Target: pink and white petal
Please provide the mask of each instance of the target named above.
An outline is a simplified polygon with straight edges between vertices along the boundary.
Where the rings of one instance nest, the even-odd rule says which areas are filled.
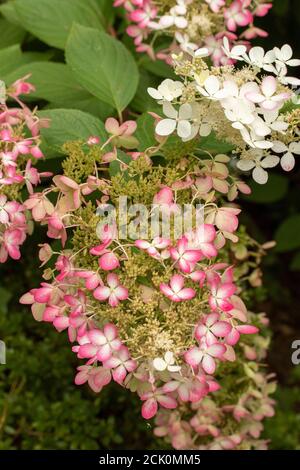
[[[266,97],[270,97],[276,92],[277,86],[277,82],[274,76],[268,76],[263,79],[261,87],[263,92]]]
[[[111,323],[106,323],[108,324],[105,324],[103,329],[105,337],[110,341],[111,341],[117,337],[118,336],[118,332],[116,327],[115,325]]]
[[[150,419],[155,416],[158,410],[158,406],[157,402],[154,398],[149,398],[142,406],[142,408],[141,412],[144,419]]]
[[[230,323],[223,321],[218,321],[220,322],[216,322],[211,328],[211,330],[214,334],[215,335],[219,337],[223,337],[227,336],[230,332],[232,328],[230,324]]]
[[[84,344],[79,347],[79,351],[78,351],[81,358],[91,358],[95,356],[97,352],[97,347],[91,344]]]
[[[190,366],[195,367],[200,364],[201,361],[203,357],[203,353],[199,348],[195,346],[189,350],[184,354],[184,360],[185,360],[187,364],[192,365]]]
[[[92,343],[97,346],[101,346],[107,343],[107,340],[105,336],[101,330],[95,329],[93,329],[89,331],[87,335],[89,339],[91,342]]]
[[[213,357],[209,356],[210,355],[205,355],[202,362],[202,366],[204,370],[207,374],[214,374],[216,367],[215,361],[214,361]]]
[[[238,342],[240,338],[240,334],[238,330],[236,328],[232,328],[231,332],[225,337],[225,340],[228,345],[234,346]]]
[[[182,300],[189,300],[193,299],[196,295],[196,291],[192,288],[184,288],[176,295]]]
[[[115,294],[119,300],[124,300],[128,299],[128,289],[122,286],[118,286],[114,291]]]
[[[174,274],[170,280],[170,285],[172,290],[176,293],[177,293],[183,288],[184,284],[184,277],[178,274]]]
[[[93,291],[93,296],[98,300],[103,301],[108,299],[110,295],[110,290],[108,287],[102,286],[97,288],[96,288],[94,292]]]
[[[112,353],[111,348],[109,344],[105,344],[98,349],[97,354],[97,359],[100,361],[104,362],[108,360],[112,355]]]
[[[123,383],[124,380],[127,374],[127,372],[126,368],[122,365],[121,365],[114,370],[113,369],[112,375],[115,382],[119,383]]]
[[[165,395],[158,395],[157,398],[158,403],[163,407],[169,409],[174,409],[177,407],[177,403],[175,399],[169,396]]]
[[[207,348],[206,353],[214,357],[221,358],[226,351],[226,349],[225,345],[221,344],[213,344]]]

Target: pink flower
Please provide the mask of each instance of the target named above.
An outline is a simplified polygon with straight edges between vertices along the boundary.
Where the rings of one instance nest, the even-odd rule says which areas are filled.
[[[78,373],[75,377],[75,385],[81,385],[87,382],[92,390],[97,393],[99,393],[105,385],[109,384],[111,380],[111,372],[103,367],[94,367],[89,365],[85,365],[77,368]]]
[[[254,11],[254,15],[257,16],[262,17],[268,14],[269,10],[273,7],[273,4],[271,3],[262,3],[257,5]]]
[[[76,182],[69,178],[63,175],[58,175],[53,178],[53,181],[58,188],[60,189],[64,196],[59,200],[59,205],[60,211],[64,212],[71,211],[78,209],[81,205],[80,196],[80,187]]]
[[[110,273],[107,277],[107,282],[108,286],[101,286],[96,289],[93,294],[96,299],[101,301],[108,300],[110,306],[115,307],[118,305],[119,301],[128,299],[128,289],[121,285],[118,277],[116,274]]]
[[[107,271],[113,270],[119,267],[120,265],[119,259],[118,258],[113,252],[109,251],[108,251],[102,255],[99,259],[99,265],[102,270]]]
[[[221,359],[223,355],[226,351],[226,347],[222,344],[216,343],[209,346],[204,343],[199,347],[193,347],[184,354],[184,358],[187,364],[192,365],[190,366],[195,367],[201,364],[204,371],[208,374],[212,374],[215,372],[216,366],[214,358]]]
[[[216,313],[213,313],[206,316],[206,317],[202,322],[198,324],[195,330],[195,335],[196,339],[200,341],[204,337],[206,342],[209,345],[211,345],[218,342],[218,338],[227,336],[230,332],[232,328],[229,322],[219,320],[220,316]]]
[[[191,288],[184,288],[184,278],[178,274],[174,274],[170,280],[170,285],[163,283],[160,284],[160,288],[161,292],[167,296],[171,300],[175,302],[179,302],[193,299],[196,295],[196,291]]]
[[[153,203],[159,205],[162,211],[169,213],[177,212],[179,210],[178,206],[174,202],[173,192],[171,188],[167,186],[163,188],[154,196]]]
[[[19,247],[24,241],[25,235],[23,231],[18,229],[9,229],[4,232],[3,237],[2,243],[0,249],[0,263],[4,263],[7,259],[9,254],[12,259],[16,260],[20,259],[21,255]]]
[[[216,237],[216,230],[212,224],[202,224],[197,227],[197,230],[184,234],[188,240],[189,247],[199,250],[201,250],[203,257],[207,258],[211,258],[217,256],[217,250],[213,243]]]
[[[227,28],[231,31],[236,31],[238,26],[246,26],[253,22],[253,16],[251,12],[247,8],[251,2],[251,0],[234,0],[230,7],[225,9],[224,13],[224,17],[226,22]]]
[[[129,353],[127,346],[122,346],[114,355],[104,362],[103,366],[109,369],[113,369],[112,374],[114,380],[119,383],[123,383],[124,380],[128,372],[131,372],[136,369],[137,365],[136,361],[132,360]]]
[[[209,5],[211,9],[214,13],[218,13],[220,10],[225,4],[225,0],[205,0]]]
[[[227,344],[233,346],[239,341],[241,334],[255,334],[259,331],[257,327],[250,325],[238,325],[234,326],[233,324],[231,331],[226,335],[225,340]]]
[[[210,306],[213,311],[220,309],[225,312],[227,312],[233,309],[233,306],[229,299],[236,291],[236,286],[231,283],[225,283],[223,284],[219,282],[213,282],[211,285],[211,293],[209,298],[209,302]]]
[[[176,261],[176,265],[180,268],[179,269],[185,273],[191,273],[194,269],[197,262],[203,258],[202,251],[194,249],[189,249],[189,245],[188,240],[184,235],[177,243],[176,247],[170,247],[170,253],[171,257]]]
[[[158,259],[160,259],[162,255],[158,250],[166,250],[170,245],[172,240],[160,237],[155,237],[152,242],[149,242],[145,240],[136,240],[135,242],[135,246],[136,246],[140,249],[144,250],[152,257]]]
[[[158,410],[158,403],[164,408],[170,409],[174,409],[177,407],[177,403],[175,399],[167,395],[165,395],[163,389],[159,388],[153,391],[144,393],[141,397],[141,400],[145,401],[142,407],[142,416],[146,419],[150,419],[155,416]]]
[[[291,97],[291,92],[282,93],[275,95],[277,88],[278,83],[274,76],[268,76],[263,79],[261,86],[261,92],[258,86],[256,91],[246,93],[245,97],[250,101],[260,104],[261,108],[266,111],[273,111],[277,110],[281,107],[283,103]]]
[[[7,201],[7,197],[3,194],[0,194],[0,223],[7,224],[9,224],[11,217],[14,213],[18,211],[23,210],[21,205],[18,202],[14,201]]]
[[[81,358],[94,358],[98,360],[103,362],[108,360],[112,355],[113,351],[119,351],[122,345],[121,341],[118,336],[117,328],[112,323],[107,323],[102,330],[96,329],[90,330],[86,335],[90,342],[82,345],[79,348],[79,354]]]
[[[21,79],[18,80],[11,85],[10,90],[11,88],[10,94],[13,98],[17,98],[19,95],[24,94],[29,94],[33,91],[35,91],[35,87],[31,84],[25,81],[31,76],[29,74]]]

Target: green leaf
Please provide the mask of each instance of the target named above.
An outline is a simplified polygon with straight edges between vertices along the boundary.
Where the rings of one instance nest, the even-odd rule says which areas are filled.
[[[280,225],[275,234],[275,239],[277,243],[276,250],[278,252],[286,252],[291,251],[300,247],[300,239],[299,235],[300,231],[300,214],[296,214],[289,217]]]
[[[10,73],[13,69],[19,65],[21,60],[22,60],[22,54],[19,43],[8,47],[4,49],[0,49],[0,78],[2,79],[4,78],[6,74]]]
[[[15,4],[12,0],[1,5],[0,6],[0,11],[5,18],[11,23],[15,25],[21,26],[20,21],[20,19],[16,11]]]
[[[101,100],[114,107],[120,113],[130,102],[134,96],[138,85],[138,70],[134,60],[130,53],[123,44],[105,33],[76,24],[72,29],[67,43],[66,52],[66,59],[68,64],[72,69],[79,83],[91,93]]]
[[[157,145],[154,135],[154,122],[155,124],[154,118],[150,115],[144,112],[137,120],[137,129],[134,136],[138,139],[139,143],[138,150],[141,152],[145,151],[148,148]]]
[[[64,49],[68,35],[73,23],[76,22],[84,25],[88,25],[99,29],[103,29],[103,17],[100,9],[95,8],[95,3],[88,0],[15,0],[14,5],[20,21],[23,26],[30,32],[48,45],[59,48]]]
[[[171,66],[170,66],[163,61],[162,60],[158,60],[154,61],[149,57],[145,55],[140,61],[140,65],[148,71],[160,77],[164,78],[168,78],[177,79],[178,81],[178,76],[176,76]]]
[[[148,87],[152,87],[156,88],[160,83],[160,79],[159,79],[146,71],[142,68],[140,70],[140,75],[138,87],[137,91],[132,102],[131,101],[131,106],[136,112],[142,113],[148,111],[161,110],[161,106],[156,104],[158,103],[148,94],[147,89]]]
[[[248,201],[258,203],[266,204],[273,203],[277,202],[284,198],[288,191],[289,181],[287,177],[285,176],[274,174],[270,174],[268,182],[264,185],[260,185],[254,182],[249,183],[252,190],[252,194],[243,197]]]
[[[57,109],[55,110],[48,110],[40,111],[37,115],[41,118],[46,118],[50,119],[50,124],[49,128],[43,129],[41,131],[42,138],[44,146],[44,152],[50,149],[50,157],[57,156],[58,153],[61,153],[61,149],[64,143],[68,141],[85,140],[92,135],[96,135],[100,137],[103,142],[108,139],[103,122],[96,117],[78,110],[70,109]]]
[[[52,109],[59,108],[64,108],[79,109],[95,115],[102,120],[113,114],[113,108],[97,99],[79,85],[69,67],[65,64],[54,62],[32,62],[19,67],[8,75],[4,77],[7,84],[9,85],[20,77],[31,74],[30,81],[37,89],[29,95],[24,96],[25,101],[30,100],[43,99],[50,102]],[[22,59],[27,60],[24,53]]]
[[[36,91],[30,93],[30,97],[44,99],[50,101],[55,101],[59,102],[65,99],[68,100],[85,97],[89,95],[77,82],[74,77],[72,72],[67,65],[61,63],[49,62],[33,62],[19,67],[7,76],[5,78],[6,83],[10,84],[19,78],[28,74],[32,74],[29,81],[36,87]]]
[[[109,117],[114,116],[114,109],[107,104],[99,100],[87,92],[86,91],[86,95],[80,97],[78,96],[71,99],[64,99],[56,102],[56,101],[50,103],[43,109],[54,109],[58,108],[77,109],[86,112],[95,116],[99,118],[104,121]]]
[[[2,18],[0,18],[0,29],[1,33],[0,40],[0,49],[5,48],[12,45],[17,44],[22,42],[25,36],[26,32],[24,29],[13,24]]]

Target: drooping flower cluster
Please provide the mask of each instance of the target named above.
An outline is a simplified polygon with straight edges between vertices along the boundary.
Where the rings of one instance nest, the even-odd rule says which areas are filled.
[[[223,393],[223,370],[243,367],[244,357],[262,359],[269,340],[257,334],[264,323],[248,312],[241,298],[243,284],[239,279],[239,268],[249,282],[258,285],[258,267],[253,270],[265,250],[238,228],[240,208],[232,203],[240,191],[247,194],[251,191],[246,184],[230,174],[227,165],[231,158],[217,152],[201,158],[196,146],[179,142],[179,146],[168,147],[167,139],[142,152],[135,151],[139,143],[133,135],[137,125],[131,121],[120,124],[111,117],[104,125],[109,136],[104,143],[95,135],[85,143],[79,142],[67,143],[63,149],[68,155],[63,163],[64,174],[53,177],[53,185],[42,192],[32,194],[24,204],[32,213],[34,220],[48,226],[48,237],[62,241],[62,250],[53,252],[48,244],[42,245],[39,255],[43,266],[55,256],[55,268],[45,268],[43,283],[23,296],[20,302],[31,305],[33,315],[37,320],[49,322],[59,331],[67,330],[73,351],[86,363],[80,366],[74,382],[79,385],[87,382],[97,393],[112,380],[138,394],[142,402],[142,415],[147,420],[157,415],[159,435],[170,435],[175,448],[212,448],[227,440],[240,447],[243,442],[251,448],[258,444],[245,437],[255,434],[257,440],[261,431],[260,420],[269,413],[262,410],[258,419],[252,411],[252,401],[257,409],[263,406],[255,380],[261,375],[258,363],[249,363],[242,387],[223,405],[222,392],[228,399],[226,385]],[[232,414],[231,423],[238,415],[237,427],[249,425],[249,430],[237,430],[238,439],[219,431],[225,411]],[[202,411],[212,401],[218,411],[219,420],[212,425],[213,414],[205,411],[206,421],[202,426]],[[193,216],[183,231],[178,230],[178,222],[188,208]],[[238,416],[239,406],[249,407],[249,414]],[[236,243],[244,247],[244,256],[236,256]],[[152,236],[150,227],[154,219],[159,232]],[[114,216],[108,221],[104,214],[112,207]],[[125,194],[128,205],[126,211],[119,199]],[[271,408],[268,390],[264,395],[265,403]],[[249,246],[257,248],[257,257],[253,261],[253,249],[246,251]],[[185,411],[195,417],[186,422]],[[164,163],[153,158],[158,152]],[[144,205],[136,210],[134,204]],[[226,196],[230,202],[222,202]]]
[[[181,75],[184,81],[165,80],[157,89],[149,88],[148,93],[161,104],[165,118],[157,117],[156,133],[163,137],[176,133],[184,142],[208,136],[214,131],[218,138],[228,141],[233,147],[233,155],[238,158],[237,168],[242,171],[252,171],[253,177],[257,183],[264,184],[268,179],[267,169],[275,167],[280,163],[284,171],[291,171],[295,164],[295,155],[300,155],[300,109],[296,105],[298,97],[293,87],[300,86],[300,80],[288,75],[288,67],[300,66],[300,60],[292,59],[292,49],[288,45],[266,52],[260,47],[253,47],[247,52],[246,46],[241,45],[230,48],[228,39],[224,38],[223,52],[230,58],[247,65],[241,69],[232,66],[208,67],[203,59],[195,55],[188,59],[181,55],[174,57],[176,72]]]
[[[250,40],[258,36],[266,38],[267,32],[253,25],[255,18],[265,16],[272,7],[272,2],[266,2],[262,0],[235,0],[231,1],[219,0],[166,0],[158,2],[154,0],[115,0],[114,5],[125,7],[130,24],[127,29],[129,36],[133,37],[137,52],[146,52],[153,60],[158,59],[169,61],[170,53],[194,51],[204,47],[208,49],[211,59],[215,65],[225,65],[233,62],[225,54],[222,47],[224,36],[233,44],[244,44],[248,45]],[[161,37],[165,38],[163,44],[167,42],[168,46],[161,46]]]
[[[19,96],[30,93],[33,89],[32,85],[26,81],[26,77],[16,81],[7,91],[4,82],[0,81],[0,263],[3,263],[10,257],[16,260],[21,257],[20,248],[30,230],[29,216],[22,202],[21,190],[24,186],[29,194],[33,193],[33,187],[39,184],[41,176],[51,176],[51,173],[39,173],[34,165],[43,155],[39,147],[40,143],[39,129],[47,124],[40,121],[36,115],[20,100]],[[6,103],[8,98],[15,100],[15,106],[10,106]]]

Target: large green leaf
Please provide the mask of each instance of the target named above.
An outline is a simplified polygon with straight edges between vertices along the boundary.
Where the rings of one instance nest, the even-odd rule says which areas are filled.
[[[69,67],[65,64],[53,62],[31,62],[15,69],[14,71],[9,74],[2,77],[8,85],[21,77],[31,74],[29,81],[35,86],[36,90],[29,95],[23,97],[27,100],[43,99],[50,102],[52,108],[64,108],[79,109],[93,114],[103,120],[113,114],[113,108],[99,100],[79,85]],[[27,60],[27,55],[32,53],[25,53],[19,60]]]
[[[12,45],[17,44],[22,42],[25,36],[26,32],[24,29],[13,24],[2,18],[0,18],[0,33],[1,31],[0,40],[0,49],[5,48]]]
[[[24,28],[25,28],[41,40],[51,46],[64,49],[69,32],[74,22],[94,27],[99,29],[103,29],[103,17],[100,9],[95,8],[95,1],[87,0],[15,0],[14,5],[20,21]]]
[[[68,100],[79,97],[79,98],[86,97],[88,94],[77,82],[74,77],[72,72],[67,65],[61,63],[49,62],[35,62],[26,64],[16,69],[5,77],[6,84],[10,84],[21,77],[31,74],[30,81],[36,88],[35,92],[31,93],[31,97],[44,99],[50,101],[55,101],[59,102],[64,99]]]
[[[130,102],[134,96],[137,89],[139,76],[137,67],[133,58],[130,53],[121,42],[103,32],[75,24],[72,29],[66,47],[66,59],[68,64],[72,69],[79,83],[96,97],[114,107],[120,113]]]
[[[279,252],[288,252],[300,247],[300,235],[299,237],[300,229],[300,214],[296,214],[284,220],[277,230],[275,234],[275,239],[277,243],[276,250]]]
[[[61,152],[61,148],[66,141],[85,140],[92,135],[96,135],[100,137],[103,142],[108,138],[102,121],[96,117],[78,110],[66,109],[56,109],[54,110],[48,110],[40,111],[38,114],[40,118],[48,118],[50,121],[50,127],[41,130],[44,147],[44,151],[48,153],[48,149],[50,152],[50,157],[54,156]]]
[[[20,47],[21,46],[17,44],[8,47],[4,49],[0,49],[0,79],[2,79],[16,67],[20,64],[20,62],[22,59],[22,53]]]

